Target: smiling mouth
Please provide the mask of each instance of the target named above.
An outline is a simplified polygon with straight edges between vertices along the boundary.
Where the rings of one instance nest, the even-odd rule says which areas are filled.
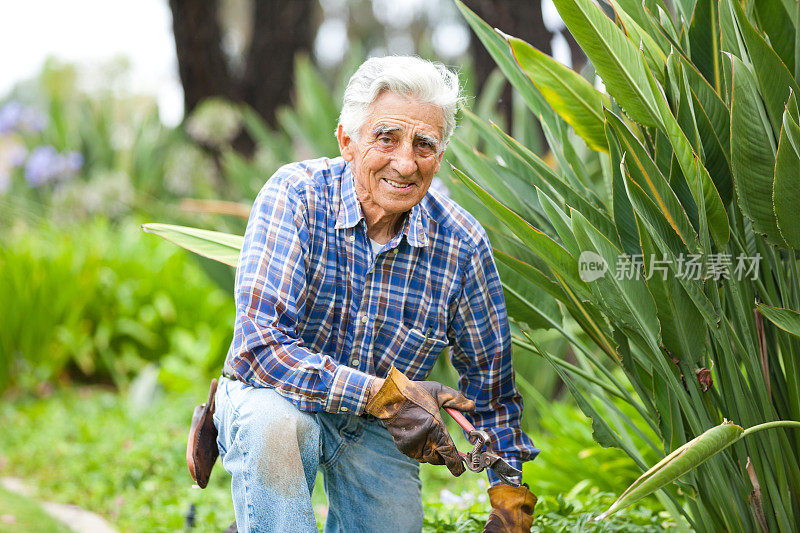
[[[392,180],[387,178],[383,178],[383,181],[387,182],[389,185],[396,189],[402,190],[410,187],[414,184],[412,183],[403,183]]]

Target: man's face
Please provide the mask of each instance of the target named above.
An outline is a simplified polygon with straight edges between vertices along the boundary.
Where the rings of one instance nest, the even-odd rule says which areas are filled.
[[[370,106],[367,118],[361,129],[358,141],[354,141],[345,134],[340,126],[337,135],[342,155],[346,160],[351,161],[357,195],[365,211],[381,211],[382,216],[404,213],[422,200],[439,168],[443,153],[442,138],[444,119],[441,108],[433,104],[419,102],[411,98],[384,90]]]

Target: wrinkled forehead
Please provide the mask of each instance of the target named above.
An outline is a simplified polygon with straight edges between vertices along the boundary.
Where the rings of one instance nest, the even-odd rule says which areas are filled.
[[[436,104],[421,101],[411,96],[383,91],[373,101],[368,108],[367,118],[364,124],[365,131],[372,134],[387,133],[408,134],[412,133],[416,136],[426,136],[438,142],[442,139],[444,128],[444,110]]]

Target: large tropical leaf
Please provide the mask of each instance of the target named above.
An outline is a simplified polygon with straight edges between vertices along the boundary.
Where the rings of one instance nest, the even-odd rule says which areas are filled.
[[[622,148],[626,155],[626,165],[629,169],[633,177],[658,207],[662,213],[664,221],[668,223],[680,238],[686,248],[694,252],[701,248],[697,234],[692,227],[685,210],[659,169],[646,150],[625,125],[621,119],[611,112],[606,113],[609,125],[613,128],[621,142]]]
[[[777,135],[781,128],[781,119],[786,102],[791,92],[798,94],[799,90],[791,73],[775,51],[752,25],[738,1],[722,0],[733,7],[743,38],[748,50],[750,62],[758,80],[761,93],[774,130]]]
[[[725,103],[692,64],[683,60],[681,64],[688,83],[696,123],[705,157],[705,164],[724,204],[727,205],[733,197],[733,178],[730,166],[730,111]]]
[[[688,36],[692,61],[708,82],[717,88],[721,87],[721,72],[719,35],[717,23],[717,0],[697,0],[689,29]]]
[[[554,0],[555,5],[565,24],[594,66],[611,94],[631,118],[647,126],[656,126],[660,121],[655,95],[649,81],[652,77],[643,55],[630,39],[590,0]]]
[[[517,158],[527,166],[530,171],[525,173],[524,177],[528,178],[531,184],[538,188],[552,199],[563,202],[584,214],[597,226],[607,232],[615,232],[613,222],[605,211],[598,207],[599,201],[593,202],[575,189],[572,185],[567,183],[539,157],[526,147],[494,125],[494,130],[498,138],[506,145],[511,157]]]
[[[649,33],[625,10],[620,7],[617,2],[611,0],[611,3],[625,30],[632,42],[638,43],[643,52],[651,71],[658,81],[662,85],[666,82],[665,73],[666,59],[670,49],[668,42],[659,31],[654,31]],[[661,37],[660,41],[657,39]]]
[[[573,212],[572,221],[576,239],[584,251],[598,255],[609,269],[604,274],[589,282],[596,300],[602,302],[604,310],[613,320],[614,324],[628,334],[643,341],[643,346],[656,347],[660,344],[660,326],[657,316],[655,303],[642,278],[635,273],[635,265],[604,235],[593,226],[579,213]],[[621,265],[622,270],[616,268]]]
[[[243,240],[242,236],[219,232],[182,226],[156,223],[142,224],[142,229],[146,232],[160,236],[188,250],[197,254],[231,266],[236,267]]]
[[[786,110],[784,114],[775,166],[774,189],[773,201],[779,229],[787,244],[796,249],[800,249],[800,128],[791,116],[790,110]]]
[[[451,168],[458,178],[499,218],[528,246],[536,252],[547,264],[551,268],[555,275],[565,280],[571,289],[575,290],[581,299],[588,299],[592,297],[587,285],[579,278],[577,261],[568,251],[546,234],[533,227],[516,213],[509,209],[487,192],[468,176],[456,168]]]
[[[773,0],[754,0],[753,5],[759,22],[758,27],[765,32],[772,47],[779,56],[790,72],[795,72],[795,30],[792,20],[794,14],[790,14],[783,3]]]
[[[502,37],[472,11],[459,0],[455,0],[455,4],[498,66],[512,85],[522,96],[529,108],[543,121],[553,126],[557,124],[557,116],[553,110],[547,103],[541,94],[519,68],[513,56],[506,40]]]
[[[605,144],[603,110],[604,105],[610,108],[610,98],[598,91],[583,77],[571,69],[533,47],[525,41],[513,37],[508,39],[514,56],[522,70],[539,90],[549,104],[574,130],[592,149],[607,152],[608,148]]]
[[[725,422],[707,431],[674,451],[648,470],[630,486],[610,508],[597,518],[604,519],[611,514],[635,502],[674,481],[737,441],[742,436],[743,428],[725,420]]]
[[[800,337],[800,314],[796,311],[788,309],[767,306],[759,303],[757,307],[761,314],[778,327],[783,330],[797,337]]]
[[[606,121],[606,134],[608,141],[611,168],[613,212],[620,243],[624,252],[631,256],[640,254],[641,250],[636,218],[625,188],[622,173],[623,150],[621,149],[619,140],[610,125]]]
[[[735,56],[730,56],[733,63],[733,90],[731,108],[731,133],[732,163],[738,202],[742,211],[753,223],[755,230],[766,235],[771,242],[786,246],[784,241],[778,230],[772,198],[772,186],[775,163],[775,153],[772,141],[772,131],[764,113],[757,91],[754,77],[744,63]]]

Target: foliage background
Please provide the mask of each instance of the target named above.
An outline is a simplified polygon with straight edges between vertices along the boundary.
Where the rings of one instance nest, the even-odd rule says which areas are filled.
[[[21,83],[0,101],[0,382],[2,418],[11,429],[0,436],[0,474],[24,476],[38,484],[38,497],[82,504],[104,515],[124,530],[173,530],[182,528],[191,503],[197,504],[197,529],[220,530],[232,520],[224,473],[218,466],[209,491],[190,491],[181,456],[191,408],[203,398],[209,379],[217,374],[230,340],[233,315],[231,270],[139,232],[141,222],[161,221],[242,234],[245,222],[240,216],[268,176],[284,162],[337,152],[333,131],[344,82],[368,50],[403,52],[396,35],[411,36],[414,51],[432,58],[436,18],[417,13],[405,27],[380,23],[384,2],[344,2],[351,50],[334,66],[300,51],[291,66],[292,90],[268,113],[238,94],[210,92],[188,108],[184,122],[175,127],[163,125],[153,98],[123,92],[124,63],[106,70],[106,90],[85,91],[80,67],[50,60],[36,78]],[[525,465],[525,478],[540,497],[535,531],[650,531],[687,528],[680,511],[695,488],[691,480],[645,500],[606,524],[589,524],[587,519],[605,509],[641,470],[693,434],[694,425],[680,430],[687,438],[663,442],[663,423],[673,421],[652,410],[643,415],[646,396],[624,370],[600,359],[591,333],[561,304],[547,298],[499,260],[514,323],[516,380],[526,399],[525,428],[544,451],[537,461]],[[449,60],[459,66],[471,97],[445,159],[471,176],[504,203],[562,243],[567,239],[539,194],[520,193],[520,166],[496,132],[503,130],[540,157],[543,167],[584,188],[594,204],[615,216],[619,160],[608,161],[542,102],[530,80],[512,69],[509,49],[492,54],[503,70],[483,71],[476,50],[491,49],[490,33],[472,41],[472,55]],[[488,506],[476,476],[454,479],[433,468],[425,468],[426,529],[432,531],[480,531]],[[482,205],[454,172],[442,171],[440,184],[484,222],[498,248],[514,251],[515,257],[546,270],[534,247],[527,248],[504,226],[495,204]],[[585,413],[608,423],[629,453],[596,445]],[[222,29],[242,51],[249,37],[236,35],[243,3],[233,1],[233,11],[222,17]],[[666,19],[691,21],[690,1],[664,5]],[[453,3],[437,3],[445,22],[466,25]],[[431,377],[454,384],[454,371],[442,357]],[[579,70],[590,88],[597,78],[590,63]],[[230,69],[247,68],[234,52],[226,57]],[[494,12],[481,2],[467,3],[485,18]],[[661,56],[644,37],[648,61]],[[319,25],[341,16],[326,8]],[[577,385],[580,409],[564,384]],[[578,206],[555,196],[559,210]],[[315,495],[318,513],[324,515],[324,497]],[[771,338],[783,336],[767,325]],[[747,233],[748,246],[758,237]]]

